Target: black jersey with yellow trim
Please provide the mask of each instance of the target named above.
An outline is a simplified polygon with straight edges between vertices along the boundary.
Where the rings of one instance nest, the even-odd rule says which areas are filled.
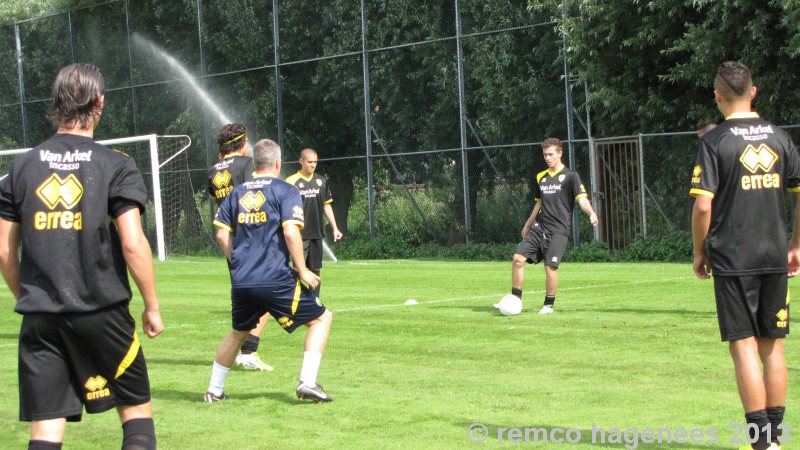
[[[708,240],[713,273],[717,275],[738,275],[782,273],[788,269],[787,256],[785,191],[800,192],[800,157],[790,137],[785,131],[762,119],[755,113],[738,113],[732,115],[700,139],[689,192],[691,196],[705,196],[712,199],[711,221]]]
[[[235,186],[251,179],[254,169],[253,160],[249,157],[236,154],[230,154],[218,161],[208,169],[208,189],[210,196],[214,199],[218,206],[227,195],[229,195]]]
[[[565,166],[553,173],[548,169],[538,173],[536,177],[537,182],[534,186],[534,196],[536,202],[541,202],[541,208],[535,220],[545,233],[568,235],[570,227],[575,204],[580,198],[588,196],[578,174]]]
[[[131,292],[120,240],[113,219],[132,208],[144,211],[147,195],[143,179],[132,158],[95,142],[90,137],[68,134],[57,134],[45,142],[15,159],[11,172],[0,184],[0,214],[3,218],[20,224],[22,243],[22,256],[20,266],[21,295],[14,309],[20,313],[78,313],[95,311],[131,299]]]
[[[297,187],[303,199],[303,206],[305,218],[305,226],[302,231],[302,236],[304,240],[315,239],[321,239],[325,236],[324,229],[324,205],[332,203],[333,199],[326,178],[315,173],[308,177],[303,176],[300,171],[286,178],[286,182]]]

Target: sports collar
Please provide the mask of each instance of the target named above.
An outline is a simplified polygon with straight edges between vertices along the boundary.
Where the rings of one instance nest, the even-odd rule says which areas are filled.
[[[308,182],[312,180],[314,176],[314,174],[312,174],[307,178],[299,171],[298,170],[297,174],[299,177]]]
[[[735,112],[725,118],[726,120],[731,119],[757,118],[759,118],[759,117],[758,113],[754,112]]]

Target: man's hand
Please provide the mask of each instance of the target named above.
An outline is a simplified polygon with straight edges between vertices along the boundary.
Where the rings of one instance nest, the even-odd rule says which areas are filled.
[[[335,227],[333,229],[333,238],[334,242],[336,242],[342,239],[343,235],[339,229]]]
[[[597,226],[599,222],[596,213],[592,212],[589,217],[590,222],[592,226]]]
[[[161,319],[160,312],[157,310],[149,310],[145,309],[142,313],[142,320],[143,330],[146,335],[150,338],[154,338],[164,330],[164,326]]]
[[[299,274],[301,280],[312,290],[316,289],[320,283],[320,277],[310,270],[306,270]]]
[[[800,274],[800,248],[791,248],[790,246],[788,253],[788,264],[789,268],[788,273],[788,277],[794,277]]]
[[[531,227],[526,224],[525,224],[522,229],[521,232],[521,237],[524,238],[526,237],[529,232],[530,228]]]
[[[696,276],[700,279],[709,279],[712,271],[710,259],[707,253],[704,250],[702,253],[694,255],[693,265],[693,269]]]

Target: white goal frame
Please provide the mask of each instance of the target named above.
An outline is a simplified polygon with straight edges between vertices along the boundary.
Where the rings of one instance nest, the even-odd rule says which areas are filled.
[[[149,150],[150,168],[152,176],[153,208],[154,212],[157,253],[159,261],[166,261],[166,256],[161,189],[160,174],[160,170],[163,166],[183,152],[191,145],[191,138],[187,135],[165,135],[150,134],[144,135],[111,139],[96,141],[99,143],[107,146],[130,143],[141,142],[149,142]],[[187,138],[188,144],[171,155],[164,161],[159,161],[158,148],[158,137],[169,138]],[[25,153],[33,148],[21,148],[23,149],[0,150],[0,156],[15,155]]]

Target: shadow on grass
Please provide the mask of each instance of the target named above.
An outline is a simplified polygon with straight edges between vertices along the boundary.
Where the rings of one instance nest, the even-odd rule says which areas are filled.
[[[464,443],[486,444],[498,444],[498,430],[502,429],[502,444],[538,444],[545,448],[549,445],[559,445],[559,443],[550,441],[551,434],[554,439],[564,439],[560,444],[564,449],[575,448],[601,447],[623,449],[629,448],[646,449],[664,448],[677,449],[707,449],[724,441],[724,437],[720,436],[714,441],[715,436],[704,434],[693,441],[688,434],[679,439],[684,442],[674,442],[677,437],[671,436],[669,440],[665,434],[662,443],[658,443],[658,436],[654,434],[653,443],[646,443],[641,440],[643,428],[638,431],[637,439],[634,443],[634,437],[629,435],[626,443],[626,429],[621,429],[619,434],[613,435],[609,432],[613,427],[604,428],[599,426],[595,436],[592,429],[578,429],[568,426],[550,425],[505,426],[488,423],[472,422],[458,422],[453,424],[464,430]],[[511,429],[519,430],[519,434],[508,435]],[[525,436],[526,428],[531,430],[526,442]],[[469,435],[472,430],[478,430],[477,439],[475,433]],[[569,430],[570,440],[565,439]],[[545,430],[537,433],[532,430]],[[562,430],[553,433],[556,428]]]
[[[231,393],[226,392],[229,398],[226,402],[229,401],[233,402],[241,400],[245,400],[268,399],[288,404],[292,404],[303,405],[311,402],[303,402],[299,400],[293,395],[286,392],[243,393],[239,394],[235,392]],[[204,392],[191,392],[175,390],[156,389],[151,394],[153,398],[159,400],[198,403],[203,403],[203,398]]]
[[[14,340],[16,341],[18,339],[19,335],[18,333],[0,333],[0,340],[5,340],[5,339],[10,340]]]

